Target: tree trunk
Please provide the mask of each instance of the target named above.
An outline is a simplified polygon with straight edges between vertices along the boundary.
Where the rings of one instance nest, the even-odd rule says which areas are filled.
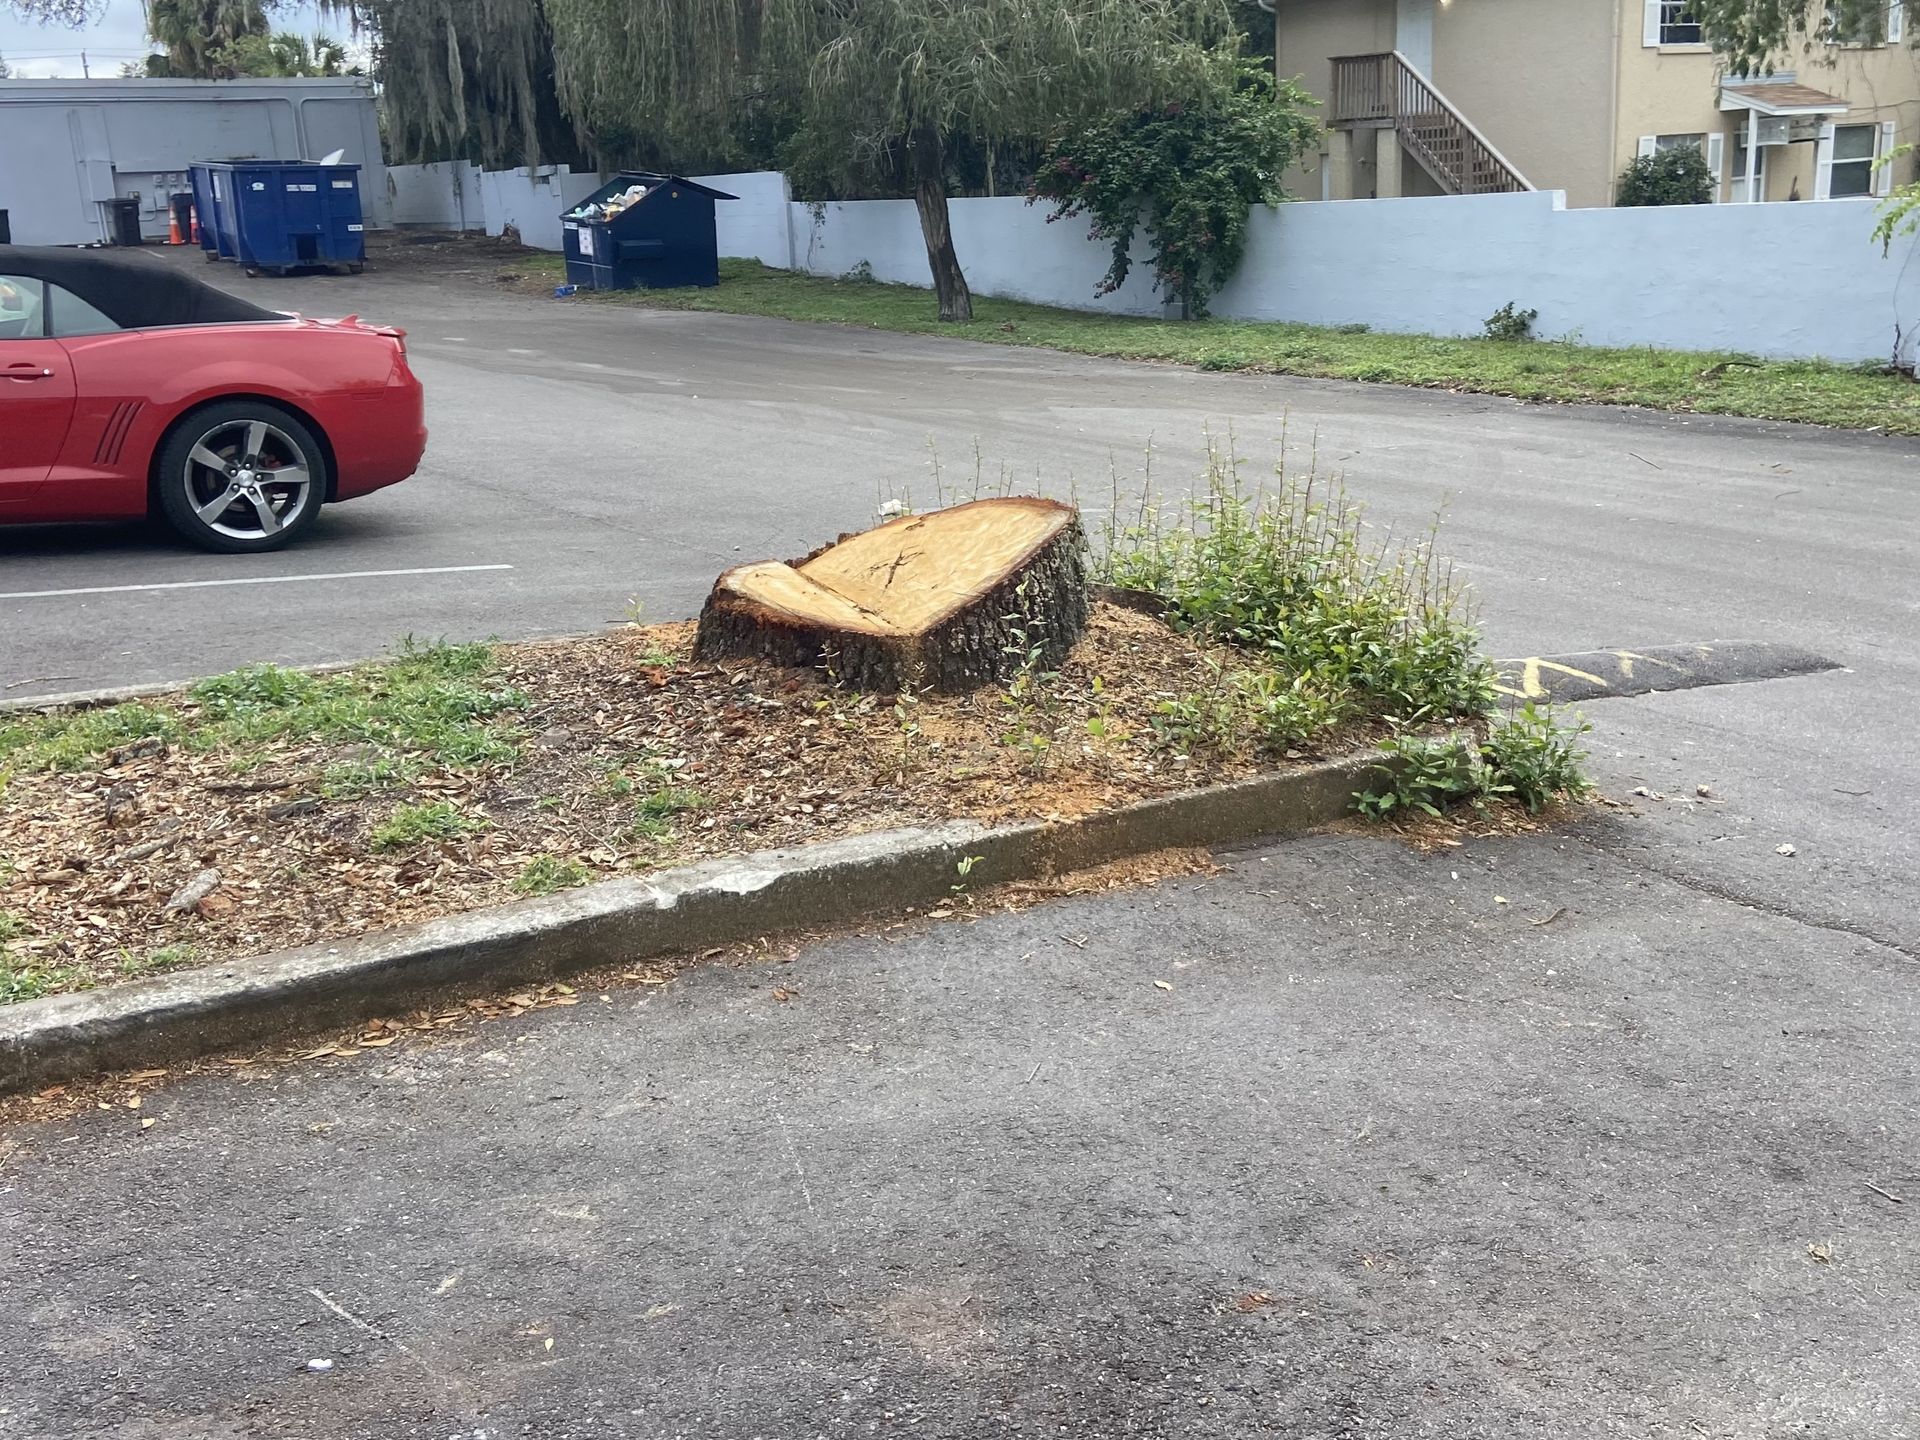
[[[1029,496],[974,501],[924,516],[908,516],[848,537],[793,565],[768,562],[737,567],[719,576],[700,616],[694,651],[696,659],[757,658],[784,665],[824,669],[837,684],[868,691],[965,691],[1009,678],[1026,666],[1056,671],[1085,628],[1088,606],[1084,536],[1075,510],[1061,503]]]
[[[944,322],[966,322],[972,319],[971,296],[952,243],[943,147],[937,128],[923,125],[914,135],[910,145],[915,184],[915,201],[925,241],[938,304],[939,319]]]

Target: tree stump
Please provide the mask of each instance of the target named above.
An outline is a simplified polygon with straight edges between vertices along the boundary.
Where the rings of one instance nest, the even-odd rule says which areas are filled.
[[[1084,629],[1088,611],[1085,539],[1074,508],[1035,496],[976,500],[922,516],[905,516],[841,540],[793,564],[762,562],[732,568],[718,578],[701,614],[694,649],[695,659],[758,658],[785,665],[824,668],[837,683],[861,690],[962,692],[1008,678],[1029,662],[1043,670],[1057,669]]]

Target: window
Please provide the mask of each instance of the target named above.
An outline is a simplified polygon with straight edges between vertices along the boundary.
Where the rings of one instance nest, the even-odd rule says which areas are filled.
[[[113,332],[122,328],[94,306],[60,286],[48,284],[45,289],[48,334],[55,338],[70,338]]]
[[[1692,11],[1689,0],[1660,0],[1659,45],[1696,45],[1705,43],[1703,28]]]
[[[0,340],[42,338],[42,283],[36,279],[0,274]]]
[[[1823,37],[1829,44],[1852,47],[1876,47],[1900,41],[1903,37],[1906,5],[1905,0],[1891,0],[1884,4],[1879,0],[1826,0]]]
[[[1875,156],[1875,127],[1871,124],[1836,126],[1833,133],[1831,175],[1828,191],[1829,198],[1867,196],[1873,193],[1873,167]]]
[[[1655,136],[1654,151],[1658,153],[1689,146],[1698,149],[1704,149],[1706,137],[1702,132],[1688,134],[1672,134]]]

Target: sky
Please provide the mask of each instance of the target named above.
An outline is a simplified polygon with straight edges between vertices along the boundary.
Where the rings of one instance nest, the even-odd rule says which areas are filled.
[[[103,15],[80,30],[27,22],[0,3],[0,52],[18,78],[82,77],[82,51],[95,78],[115,76],[121,64],[149,53],[141,0],[107,0]],[[311,35],[319,31],[349,41],[345,17],[335,17],[323,22],[309,4],[299,2],[274,9],[274,28]]]

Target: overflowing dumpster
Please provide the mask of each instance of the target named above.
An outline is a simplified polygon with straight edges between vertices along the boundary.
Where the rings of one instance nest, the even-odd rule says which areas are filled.
[[[622,172],[561,217],[568,283],[595,289],[665,288],[717,285],[719,279],[714,201],[738,198],[678,176],[645,172]]]
[[[356,273],[364,266],[365,252],[358,165],[252,160],[231,162],[201,162],[190,167],[202,233],[202,246],[218,258],[236,260],[251,274],[315,267],[345,268]]]

